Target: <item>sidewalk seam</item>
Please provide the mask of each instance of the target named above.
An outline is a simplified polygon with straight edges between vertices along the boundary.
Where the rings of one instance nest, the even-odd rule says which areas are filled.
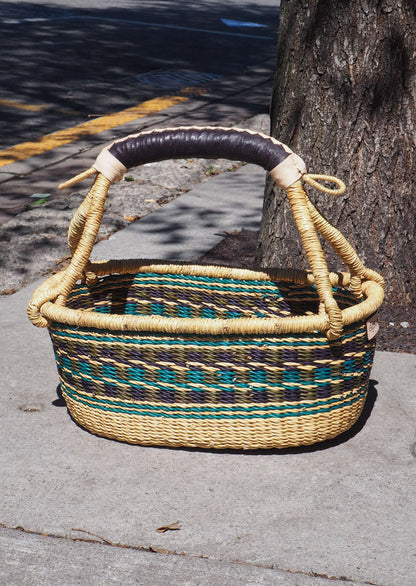
[[[343,576],[332,576],[322,573],[312,571],[308,572],[303,570],[294,570],[278,567],[274,564],[268,565],[259,564],[238,560],[227,560],[210,557],[203,554],[193,554],[149,546],[131,545],[119,543],[115,543],[97,534],[81,529],[71,529],[74,531],[83,532],[97,539],[92,539],[85,537],[76,538],[63,535],[53,534],[30,530],[20,526],[10,527],[3,523],[0,523],[0,530],[4,529],[16,531],[40,537],[44,537],[69,541],[95,544],[123,549],[157,554],[162,555],[177,556],[190,559],[202,559],[207,561],[233,565],[240,565],[267,570],[277,571],[293,575],[300,575],[329,580],[336,582],[346,582],[357,583],[357,580]],[[380,586],[382,585],[368,581],[360,582],[369,586]]]

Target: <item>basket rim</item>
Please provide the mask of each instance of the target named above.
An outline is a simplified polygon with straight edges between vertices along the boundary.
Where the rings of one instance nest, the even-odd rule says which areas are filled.
[[[326,332],[330,326],[328,315],[324,312],[316,314],[297,316],[266,318],[252,317],[219,319],[201,318],[184,318],[157,316],[140,316],[116,314],[102,314],[88,310],[72,309],[53,302],[59,295],[59,286],[61,272],[51,277],[40,286],[34,294],[42,301],[36,305],[36,310],[45,320],[70,325],[116,331],[154,332],[170,334],[233,335],[238,334],[245,335],[303,333],[311,333],[317,331]],[[293,282],[300,285],[313,285],[315,281],[311,272],[298,269],[288,269],[266,268],[259,271],[230,267],[185,263],[170,263],[166,261],[132,260],[115,260],[92,263],[89,268],[97,276],[109,276],[113,274],[126,274],[134,272],[154,272],[162,275],[168,273],[189,276],[210,276],[220,278],[243,279],[255,281],[267,280]],[[363,283],[364,299],[341,311],[343,326],[368,319],[377,311],[383,301],[383,287],[377,282],[369,280]],[[347,288],[350,282],[349,273],[333,273],[329,274],[331,285]]]

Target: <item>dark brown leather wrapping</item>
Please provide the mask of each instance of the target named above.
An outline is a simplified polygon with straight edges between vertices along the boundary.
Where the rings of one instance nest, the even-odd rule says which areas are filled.
[[[274,142],[267,137],[242,130],[215,128],[179,128],[140,134],[116,142],[109,148],[109,152],[128,169],[146,163],[177,158],[223,158],[233,160],[239,160],[259,165],[267,171],[271,170],[291,155],[291,151],[279,143]]]

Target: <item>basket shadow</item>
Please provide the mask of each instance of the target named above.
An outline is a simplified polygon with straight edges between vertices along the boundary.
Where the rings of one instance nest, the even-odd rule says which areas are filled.
[[[142,447],[173,450],[177,450],[193,452],[200,452],[204,453],[209,452],[221,454],[267,455],[282,455],[307,453],[325,450],[345,443],[358,434],[364,427],[371,414],[378,396],[376,386],[379,382],[370,378],[367,396],[362,412],[353,426],[347,431],[332,439],[320,442],[312,445],[298,446],[298,447],[245,450],[241,449],[216,449],[162,446],[140,446]],[[60,385],[58,385],[56,391],[58,398],[51,402],[53,406],[60,407],[67,407],[61,391]],[[73,422],[82,430],[90,433],[77,423],[68,411]],[[118,441],[102,437],[102,439],[109,441]]]
[[[57,400],[56,398],[53,402],[52,400],[52,405],[56,407],[66,407],[66,403],[64,399],[62,393],[61,386],[59,383],[56,388]]]

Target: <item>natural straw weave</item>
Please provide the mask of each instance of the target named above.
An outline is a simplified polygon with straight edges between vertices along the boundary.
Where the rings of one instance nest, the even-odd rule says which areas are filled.
[[[376,272],[366,269],[346,239],[319,213],[307,196],[300,180],[285,187],[312,271],[265,269],[260,271],[149,260],[117,260],[93,263],[89,259],[99,230],[110,181],[101,172],[70,224],[69,237],[72,259],[69,267],[46,281],[36,290],[28,309],[30,319],[40,327],[48,326],[54,347],[62,393],[72,417],[85,428],[98,435],[136,444],[240,449],[277,448],[311,444],[332,438],[349,429],[359,417],[365,402],[376,340],[367,334],[367,323],[383,301],[383,280]],[[331,244],[350,272],[329,274],[317,231]],[[276,148],[278,143],[265,136],[234,129],[221,129],[225,138],[254,139]],[[201,130],[200,140],[218,129],[190,129],[157,130],[157,139],[176,142],[178,133],[187,134]],[[304,180],[320,188],[325,177],[302,174]],[[328,193],[341,192],[337,190],[322,189]],[[132,138],[141,142],[143,134]]]

